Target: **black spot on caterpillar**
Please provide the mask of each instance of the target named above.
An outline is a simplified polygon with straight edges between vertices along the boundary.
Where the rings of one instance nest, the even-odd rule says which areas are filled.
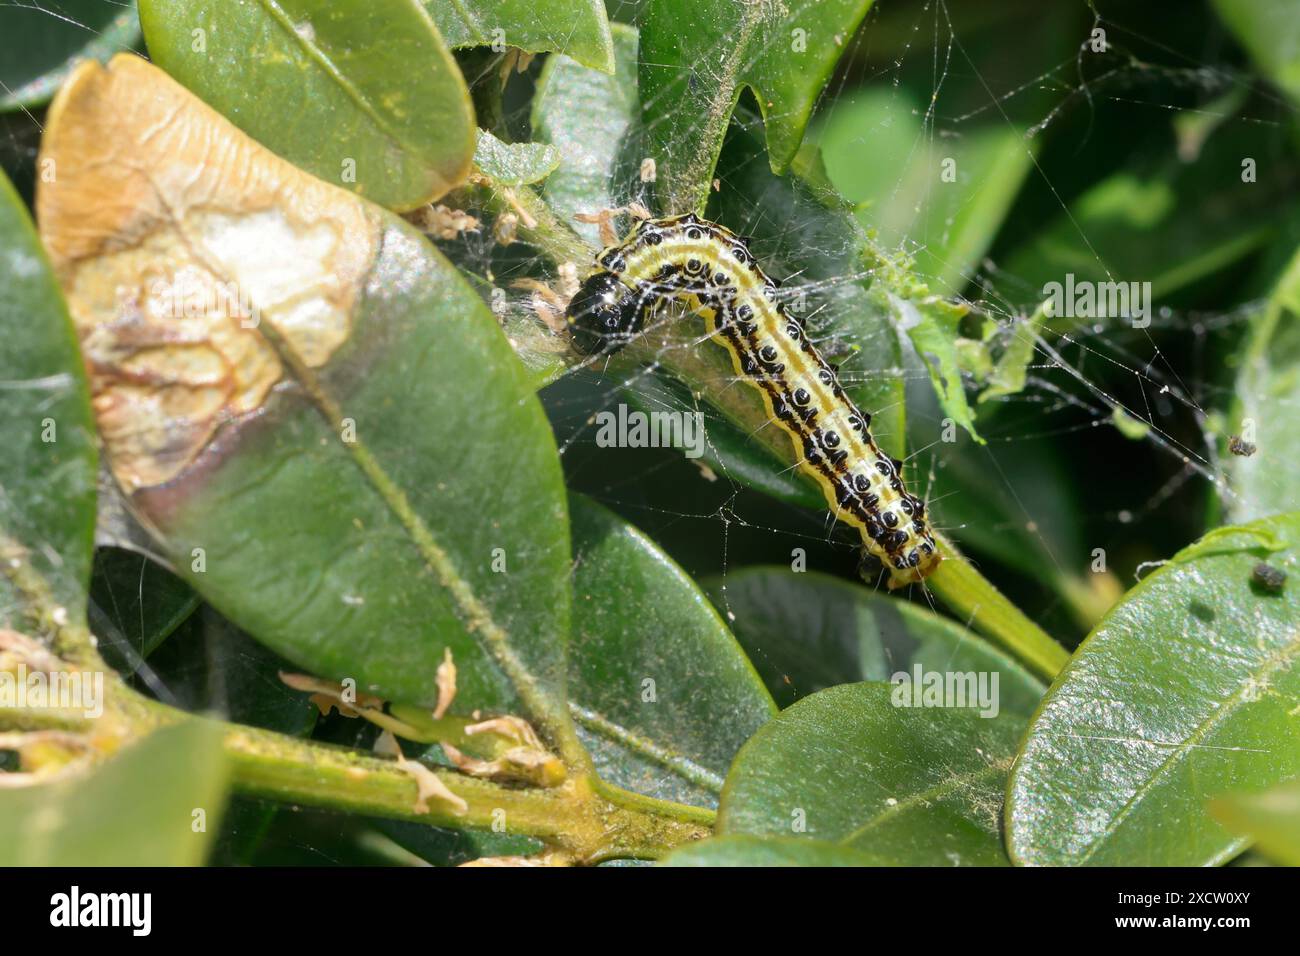
[[[710,323],[712,338],[730,351],[737,373],[761,391],[769,414],[792,439],[802,470],[818,482],[832,511],[861,532],[864,548],[888,569],[890,590],[924,579],[942,561],[922,502],[903,488],[899,462],[882,453],[870,433],[870,416],[860,411],[840,386],[836,374],[776,297],[777,285],[761,271],[743,240],[722,227],[689,215],[641,222],[625,243],[602,250],[597,260],[602,269],[589,276],[569,304],[566,320],[576,346],[589,354],[615,352],[638,334],[648,313],[662,300],[679,299]]]

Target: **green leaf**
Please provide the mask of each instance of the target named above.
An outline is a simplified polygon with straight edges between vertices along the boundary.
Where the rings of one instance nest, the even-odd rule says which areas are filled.
[[[449,45],[458,48],[504,44],[531,53],[550,52],[563,54],[584,66],[605,72],[613,70],[613,57],[609,23],[601,0],[475,0],[469,4],[456,0],[422,0],[424,5]]]
[[[958,295],[992,242],[1032,164],[1033,146],[1019,130],[1002,125],[963,129],[960,135],[936,142],[924,127],[933,120],[905,89],[868,86],[835,99],[820,124],[818,137],[831,183],[855,206],[858,221],[877,230],[877,239],[888,247],[914,249],[915,268],[935,289]]]
[[[1220,17],[1266,75],[1289,96],[1294,104],[1300,104],[1300,22],[1295,15],[1294,5],[1287,0],[1214,0],[1213,5]]]
[[[204,351],[140,355],[128,341],[114,357],[95,350],[106,447],[118,483],[158,537],[161,549],[208,601],[243,629],[299,666],[393,701],[433,706],[436,670],[449,648],[459,669],[458,711],[525,712],[575,755],[563,694],[570,554],[564,489],[552,433],[530,384],[490,311],[452,267],[401,219],[306,175],[262,149],[151,66],[135,58],[117,58],[107,70],[84,67],[61,93],[46,133],[45,154],[58,162],[58,188],[42,195],[40,222],[84,329],[113,329],[119,292],[142,302],[154,335],[166,335],[174,308],[157,276],[179,275],[203,296],[234,284],[249,301],[212,308],[206,324],[188,324],[189,346],[229,356],[241,404],[218,411],[196,399],[211,386],[186,376]],[[170,385],[171,416],[159,434],[152,395],[121,389],[114,369],[119,361],[155,361]],[[96,255],[148,227],[151,241],[129,256]],[[130,199],[102,206],[100,217],[85,215],[85,199],[111,190]],[[273,246],[275,272],[265,275],[263,251]]]
[[[203,863],[224,807],[228,773],[222,751],[222,730],[217,724],[189,719],[184,723],[158,730],[86,772],[73,772],[58,781],[25,787],[0,789],[0,866],[87,866],[195,866]],[[194,828],[196,810],[204,811],[205,827]]]
[[[1295,410],[1300,400],[1300,254],[1294,255],[1263,307],[1256,313],[1240,364],[1235,390],[1236,408],[1228,427],[1232,432],[1257,447],[1251,456],[1224,455],[1235,494],[1228,496],[1228,511],[1237,523],[1273,513],[1300,509],[1300,438],[1295,427]]]
[[[49,100],[78,61],[87,58],[106,60],[115,53],[129,50],[140,41],[140,28],[134,2],[104,2],[100,0],[46,0],[40,3],[9,3],[0,5],[0,103],[0,112],[33,108],[43,105]]]
[[[185,0],[141,0],[140,17],[152,60],[259,142],[312,174],[395,210],[410,210],[442,196],[467,177],[474,149],[474,119],[468,91],[455,62],[425,11],[410,0],[346,0],[324,7],[309,0],[261,0],[257,2],[212,4],[198,9]]]
[[[559,165],[560,153],[554,147],[541,143],[504,143],[489,132],[479,129],[474,161],[478,169],[501,185],[517,186],[539,182],[547,177]]]
[[[667,213],[682,213],[703,208],[730,117],[744,87],[754,91],[765,123],[767,150],[773,172],[784,171],[793,162],[814,104],[832,70],[866,12],[872,0],[833,0],[791,7],[720,0],[649,0],[643,12],[640,87],[651,156],[657,162],[661,201]]]
[[[43,638],[52,624],[48,617],[56,606],[63,608],[68,622],[84,623],[93,548],[97,459],[85,373],[68,312],[27,211],[6,177],[0,172],[0,342],[0,446],[0,551],[4,554],[0,582],[0,622]]]
[[[625,205],[635,176],[635,165],[625,160],[620,163],[624,138],[637,116],[637,30],[613,23],[613,73],[603,73],[562,55],[549,58],[539,78],[532,108],[533,136],[540,142],[552,144],[560,151],[560,165],[545,183],[544,198],[562,222],[570,226],[596,249],[601,245],[598,224],[575,222],[575,213],[592,213]]]
[[[1252,582],[1252,569],[1261,561],[1294,571],[1300,558],[1300,514],[1292,513],[1238,527],[1217,529],[1151,573],[1099,624],[1049,691],[1023,745],[1011,780],[1007,811],[1008,848],[1014,860],[1023,864],[1202,865],[1223,862],[1239,852],[1245,841],[1226,831],[1206,813],[1206,800],[1231,789],[1261,789],[1300,773],[1300,742],[1292,709],[1300,690],[1300,592],[1292,581],[1275,594]]]
[[[874,856],[834,843],[805,838],[763,838],[744,836],[728,836],[714,838],[674,851],[658,865],[672,867],[858,867],[881,865],[881,861]]]
[[[748,568],[708,582],[707,588],[781,707],[831,686],[860,681],[886,681],[899,672],[911,674],[917,665],[926,671],[998,672],[1001,709],[1029,717],[1047,686],[1010,657],[956,623],[917,606],[820,573],[796,572],[783,568]]]
[[[647,371],[636,376],[634,382],[622,389],[629,405],[647,414],[666,409],[685,409],[698,412],[703,418],[705,439],[701,461],[710,467],[714,472],[776,499],[814,510],[824,510],[826,503],[822,491],[813,480],[800,470],[792,469],[780,458],[773,454],[758,440],[706,402],[697,400],[677,381],[666,375]]]
[[[889,300],[900,322],[927,371],[943,412],[980,444],[985,441],[977,432],[971,410],[966,400],[958,344],[960,339],[959,326],[968,309],[965,305],[954,303],[936,296],[926,295],[924,290],[918,290],[912,297],[904,298],[890,295]]]
[[[656,544],[631,525],[587,499],[571,498],[575,557],[574,620],[570,667],[570,702],[601,776],[616,784],[656,797],[713,806],[737,749],[777,711],[758,675],[702,591]]]
[[[1254,840],[1254,848],[1271,859],[1288,866],[1300,866],[1300,780],[1292,780],[1259,792],[1230,794],[1212,801],[1210,808],[1212,815],[1231,831],[1248,836]]]
[[[1029,366],[1035,357],[1037,343],[1048,314],[1048,307],[1043,303],[1027,318],[1012,317],[1000,331],[1003,342],[1003,348],[992,370],[984,377],[985,386],[977,398],[981,404],[991,400],[1019,393],[1025,388]]]
[[[1004,781],[1025,719],[1006,711],[988,720],[971,708],[895,706],[890,699],[897,688],[880,682],[837,686],[803,699],[760,729],[741,751],[729,775],[719,812],[718,833],[783,837],[805,831],[808,838],[867,853],[895,865],[1006,865],[999,827]]]

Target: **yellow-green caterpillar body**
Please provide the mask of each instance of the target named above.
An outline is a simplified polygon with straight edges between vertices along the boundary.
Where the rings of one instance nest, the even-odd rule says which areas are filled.
[[[601,270],[588,277],[567,308],[567,322],[577,347],[587,352],[611,352],[637,335],[647,315],[663,300],[679,300],[708,321],[713,339],[730,351],[737,374],[760,390],[769,414],[792,439],[801,469],[819,484],[833,513],[860,531],[865,550],[880,560],[888,572],[890,589],[921,581],[942,561],[922,502],[903,488],[900,462],[882,453],[870,433],[870,416],[859,410],[840,385],[834,368],[822,358],[800,324],[778,300],[776,285],[762,272],[743,240],[725,228],[690,215],[641,222],[625,242],[606,249],[597,257]]]

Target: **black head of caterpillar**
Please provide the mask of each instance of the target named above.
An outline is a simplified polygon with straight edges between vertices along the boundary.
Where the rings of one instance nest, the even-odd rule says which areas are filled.
[[[611,272],[600,271],[587,278],[569,303],[566,313],[566,321],[576,348],[588,354],[612,353],[625,345],[640,331],[642,315],[640,296]]]
[[[711,337],[730,352],[737,375],[760,391],[772,421],[788,434],[802,470],[818,483],[836,516],[859,529],[865,550],[885,567],[890,589],[921,581],[939,565],[941,557],[922,502],[903,488],[900,463],[881,452],[869,430],[870,416],[861,412],[839,383],[835,367],[824,360],[798,320],[789,314],[780,299],[777,285],[759,267],[744,240],[720,226],[688,214],[670,219],[642,221],[624,243],[605,249],[597,259],[600,270],[586,280],[567,308],[567,319],[576,347],[587,353],[610,353],[627,344],[640,330],[645,317],[662,302],[679,300],[709,323]]]

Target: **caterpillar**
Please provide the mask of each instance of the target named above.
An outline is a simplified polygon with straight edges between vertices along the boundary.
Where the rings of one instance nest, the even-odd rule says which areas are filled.
[[[729,350],[737,374],[760,390],[769,415],[790,436],[801,469],[818,483],[832,512],[860,531],[865,552],[877,558],[888,571],[890,590],[923,580],[942,560],[921,501],[903,488],[900,462],[882,453],[870,432],[870,420],[845,393],[832,366],[818,352],[799,321],[777,299],[777,286],[758,266],[745,241],[726,228],[690,214],[665,219],[641,221],[625,242],[604,249],[597,258],[599,269],[587,277],[566,308],[566,324],[576,348],[588,354],[612,353],[632,340],[661,302],[680,300],[709,323],[711,338]]]

